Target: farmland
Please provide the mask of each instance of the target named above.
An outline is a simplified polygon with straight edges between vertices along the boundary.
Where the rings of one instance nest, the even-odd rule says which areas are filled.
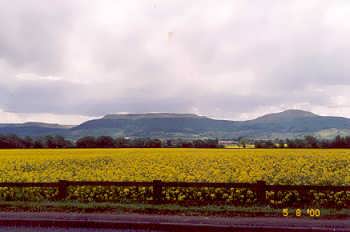
[[[72,149],[68,150],[62,149],[48,150],[0,150],[0,182],[55,182],[59,180],[78,181],[150,181],[154,180],[196,182],[247,182],[252,183],[263,179],[269,184],[318,185],[350,185],[350,150],[274,149],[148,149]],[[249,206],[257,203],[257,195],[251,189],[243,188],[171,188],[162,189],[162,196],[164,200],[176,202],[223,202],[236,205]],[[152,195],[153,187],[81,186],[67,188],[67,194],[63,199],[85,202],[148,202],[154,199]],[[0,187],[0,201],[28,201],[57,200],[59,193],[57,188],[13,187]],[[307,196],[311,205],[326,207],[349,207],[350,193],[342,191],[310,192]],[[267,192],[266,196],[270,205],[276,207],[294,204],[302,204],[303,197],[300,193],[292,191],[278,192]]]
[[[213,182],[255,182],[259,180],[263,180],[270,184],[309,184],[332,185],[350,185],[350,150],[304,149],[265,149],[143,149],[83,149],[43,150],[0,150],[0,182],[42,182],[57,181],[61,179],[75,181],[79,180],[110,181],[150,181],[156,179],[160,179],[164,181]]]

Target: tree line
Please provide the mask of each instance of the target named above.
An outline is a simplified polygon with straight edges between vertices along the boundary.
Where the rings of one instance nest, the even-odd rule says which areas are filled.
[[[0,135],[0,149],[23,148],[155,148],[168,147],[191,148],[219,148],[220,146],[217,139],[207,139],[185,140],[180,139],[164,140],[149,138],[129,138],[119,137],[115,138],[108,136],[102,136],[96,137],[90,136],[86,136],[74,141],[66,139],[62,136],[57,135],[53,136],[45,136],[37,138],[28,137],[20,137],[16,135]]]
[[[110,136],[98,136],[100,137],[86,136],[75,141],[69,140],[60,135],[50,136],[45,136],[36,138],[28,137],[20,137],[16,135],[0,135],[0,149],[23,148],[164,148],[222,148],[223,146],[219,144],[218,139],[196,139],[192,140],[180,139],[168,139],[140,138],[128,138],[120,137],[114,138]],[[333,139],[320,139],[313,136],[305,136],[305,138],[265,140],[260,140],[250,141],[249,143],[254,144],[255,148],[350,148],[350,136],[337,136]]]
[[[305,136],[304,138],[288,139],[284,140],[280,139],[276,140],[258,140],[254,142],[255,148],[350,148],[350,136],[339,136],[339,135],[332,139],[320,139],[313,136]]]

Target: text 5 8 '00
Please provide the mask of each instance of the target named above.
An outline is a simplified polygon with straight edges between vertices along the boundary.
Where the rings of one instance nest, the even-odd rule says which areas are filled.
[[[282,214],[284,217],[293,216],[299,217],[304,216],[315,217],[319,217],[321,216],[321,212],[320,209],[290,209],[286,208],[282,210]]]

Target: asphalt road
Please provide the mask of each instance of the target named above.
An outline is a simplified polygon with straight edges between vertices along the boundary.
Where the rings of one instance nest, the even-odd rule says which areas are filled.
[[[262,232],[281,231],[287,232],[292,231],[312,231],[323,232],[327,231],[344,232],[350,232],[350,222],[349,218],[345,219],[333,220],[303,218],[243,217],[215,217],[193,216],[165,215],[120,214],[86,213],[69,213],[43,212],[39,213],[23,212],[0,212],[0,232],[5,231],[16,231],[13,226],[17,226],[17,231],[51,231],[57,232],[64,231],[103,231],[107,232],[114,231],[175,231],[189,231],[193,232],[198,231],[256,231]],[[24,230],[25,226],[42,227],[41,229],[37,228],[30,228]],[[119,230],[112,230],[107,228],[119,228]],[[100,229],[88,229],[90,228],[102,228]],[[53,228],[44,229],[48,227],[57,227]]]
[[[0,232],[155,232],[157,231],[143,230],[128,230],[108,229],[97,229],[99,230],[92,228],[93,229],[83,228],[51,228],[53,227],[48,228],[26,227],[0,227]]]

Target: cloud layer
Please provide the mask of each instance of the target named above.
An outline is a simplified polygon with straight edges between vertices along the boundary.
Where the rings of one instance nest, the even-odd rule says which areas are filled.
[[[317,113],[350,117],[350,66],[346,65],[350,57],[350,31],[349,18],[350,2],[346,1],[264,1],[169,1],[82,1],[2,0],[0,4],[0,122],[36,120],[76,123],[87,118],[117,112],[188,112],[228,119],[249,119],[264,113],[292,108],[311,110]]]

